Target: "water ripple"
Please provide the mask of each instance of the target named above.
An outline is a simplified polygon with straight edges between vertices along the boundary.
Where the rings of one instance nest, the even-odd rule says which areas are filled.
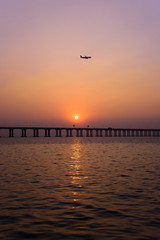
[[[51,138],[46,140],[29,138],[20,140],[15,139],[4,140],[0,146],[1,150],[0,161],[0,204],[1,208],[0,217],[0,239],[10,240],[25,239],[52,239],[61,240],[65,239],[114,240],[159,240],[160,213],[160,189],[159,185],[160,173],[160,164],[159,162],[160,150],[159,146],[160,140],[151,140],[143,138],[139,139],[115,139],[103,138],[99,139],[95,138],[82,139],[78,138],[66,139],[56,139]]]

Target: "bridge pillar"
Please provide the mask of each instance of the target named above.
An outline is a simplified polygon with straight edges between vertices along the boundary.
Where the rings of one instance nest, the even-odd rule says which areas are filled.
[[[48,129],[48,137],[52,136],[50,134],[50,129]]]
[[[134,130],[131,130],[131,136],[134,137]]]
[[[127,137],[130,137],[130,130],[127,130]]]
[[[14,129],[13,128],[9,128],[9,137],[14,137]]]
[[[89,129],[86,129],[86,137],[89,137]]]
[[[83,137],[83,129],[80,129],[80,137]]]
[[[72,129],[66,129],[66,137],[72,137]],[[79,134],[79,133],[78,132],[78,134]]]
[[[103,131],[104,130],[100,129],[100,137],[103,137]]]
[[[96,137],[99,137],[99,131],[100,130],[96,129]]]
[[[90,133],[90,137],[93,137],[93,130],[91,128]]]
[[[112,131],[113,130],[109,129],[109,137],[112,137]]]
[[[121,130],[118,130],[118,137],[121,137]]]
[[[69,129],[66,129],[66,137],[69,137]]]
[[[73,136],[72,131],[72,129],[70,129],[70,137],[72,137]]]
[[[108,137],[108,130],[105,129],[105,137]]]
[[[148,136],[151,136],[151,130],[148,130]]]
[[[22,132],[21,137],[26,137],[27,136],[26,133],[26,129],[22,128],[21,130]]]
[[[148,131],[146,129],[144,132],[144,136],[147,137],[148,135]]]
[[[116,138],[117,134],[117,130],[114,130],[114,135]]]
[[[140,130],[140,136],[143,137],[143,130]]]
[[[79,129],[76,129],[76,136],[79,137]]]
[[[49,130],[45,129],[45,137],[48,137],[48,131]]]
[[[61,133],[61,129],[56,129],[56,137],[61,137],[62,136]]]
[[[45,137],[50,137],[50,129],[45,129]]]
[[[126,135],[126,130],[123,130],[123,137],[127,136]]]
[[[33,136],[36,137],[36,129],[33,129]]]
[[[159,130],[152,130],[153,134],[152,136],[156,137],[159,136]]]
[[[59,137],[62,137],[62,132],[60,128],[59,131]]]
[[[36,128],[33,129],[34,133],[34,137],[39,137],[38,129]]]
[[[58,134],[58,129],[56,129],[56,137],[60,136]]]

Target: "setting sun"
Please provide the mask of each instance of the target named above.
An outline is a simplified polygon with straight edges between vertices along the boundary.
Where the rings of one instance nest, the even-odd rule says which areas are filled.
[[[75,118],[76,120],[80,118],[76,115]]]

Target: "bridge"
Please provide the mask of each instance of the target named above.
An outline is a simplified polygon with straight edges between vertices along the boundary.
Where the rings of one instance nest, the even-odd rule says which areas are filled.
[[[39,131],[43,132],[43,136],[46,137],[74,137],[72,136],[81,137],[159,137],[160,135],[160,129],[148,129],[118,128],[88,128],[90,127],[84,128],[80,128],[74,127],[70,128],[62,127],[0,127],[0,136],[2,136],[2,134],[3,130],[8,132],[8,137],[14,138],[13,137],[18,134],[18,136],[23,137],[27,137],[27,133],[30,131],[31,132],[33,137],[38,137],[40,136]]]

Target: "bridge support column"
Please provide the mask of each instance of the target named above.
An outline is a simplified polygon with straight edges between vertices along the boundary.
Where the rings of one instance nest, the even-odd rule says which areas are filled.
[[[103,130],[101,128],[100,133],[100,137],[103,137]]]
[[[50,137],[50,129],[48,129],[48,137]]]
[[[112,130],[109,130],[109,137],[112,137]]]
[[[45,129],[45,137],[48,137],[48,131],[49,130]]]
[[[61,129],[56,129],[56,137],[61,137],[62,136],[61,133]]]
[[[35,128],[33,129],[34,133],[34,137],[39,137],[38,129]]]
[[[69,137],[69,129],[66,129],[66,137]]]
[[[134,137],[134,130],[131,130],[131,136]]]
[[[108,130],[105,129],[105,137],[108,137]]]
[[[72,129],[66,129],[66,137],[72,137]]]
[[[89,129],[86,129],[86,137],[89,137]]]
[[[26,129],[22,128],[21,130],[22,132],[21,137],[26,137]]]
[[[76,129],[76,136],[79,137],[79,129]]]
[[[121,130],[118,130],[118,137],[121,137]]]
[[[143,130],[140,130],[140,136],[143,137]]]
[[[60,132],[62,132],[60,128],[59,131],[59,137],[62,137],[62,133]]]
[[[56,129],[56,137],[58,137],[58,129]]]
[[[50,129],[45,129],[45,137],[50,137]]]
[[[126,135],[126,130],[123,130],[123,137],[127,136]]]
[[[130,137],[130,130],[127,130],[127,137]]]
[[[9,128],[9,137],[14,137],[14,129],[13,128]]]
[[[152,130],[152,136],[156,137],[155,136],[155,132],[156,131]]]
[[[117,130],[114,130],[114,135],[116,138],[117,134]]]
[[[99,137],[99,130],[96,129],[96,137]]]
[[[93,130],[91,128],[90,133],[90,137],[93,137]]]
[[[83,137],[83,131],[84,130],[80,129],[80,137]]]
[[[144,132],[144,136],[147,137],[148,135],[148,131],[146,129]]]
[[[74,136],[72,134],[72,129],[70,129],[70,137]]]

